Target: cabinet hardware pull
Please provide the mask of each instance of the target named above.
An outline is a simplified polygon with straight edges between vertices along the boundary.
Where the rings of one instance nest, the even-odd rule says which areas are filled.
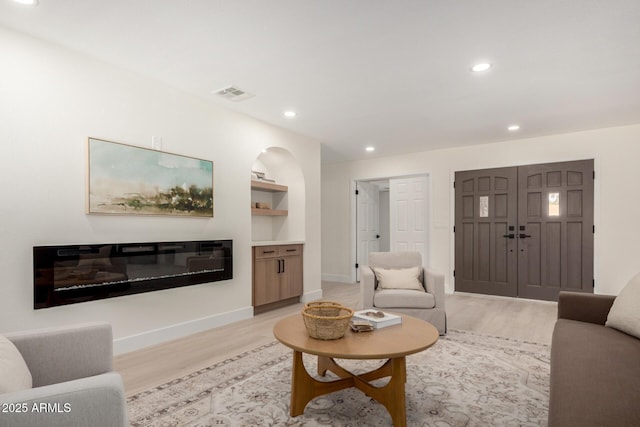
[[[264,254],[273,253],[275,252],[275,250],[272,250],[268,251],[263,251]]]

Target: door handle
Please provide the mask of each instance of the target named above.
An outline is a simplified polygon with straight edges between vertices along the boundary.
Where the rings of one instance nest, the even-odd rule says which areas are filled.
[[[530,236],[532,235],[523,234],[525,233],[520,233],[518,237],[521,239],[528,238],[532,237]]]
[[[282,272],[281,263],[282,260],[280,259],[278,259],[278,269],[277,273],[280,274]]]
[[[376,239],[379,239],[380,237],[380,235],[378,234],[376,234]]]
[[[515,238],[515,234],[511,233],[512,234],[506,234],[502,236],[505,238],[513,239]]]
[[[284,259],[280,260],[282,261],[282,271],[280,272],[284,273],[285,271],[285,261]]]

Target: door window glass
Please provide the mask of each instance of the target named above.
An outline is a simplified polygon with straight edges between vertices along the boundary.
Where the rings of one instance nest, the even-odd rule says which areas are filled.
[[[479,207],[480,205],[479,212],[479,217],[488,217],[489,215],[489,197],[487,196],[480,196],[479,199]]]
[[[548,194],[548,215],[551,217],[555,217],[560,216],[560,193],[558,192],[553,192]]]

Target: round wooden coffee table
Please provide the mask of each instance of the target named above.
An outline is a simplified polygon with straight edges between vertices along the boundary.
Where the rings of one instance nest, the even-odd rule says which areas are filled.
[[[410,316],[402,315],[402,324],[387,327],[369,332],[358,333],[348,330],[343,338],[335,340],[320,340],[309,337],[301,315],[297,314],[280,320],[274,327],[273,332],[277,340],[293,350],[292,381],[290,415],[294,417],[302,414],[307,404],[315,397],[350,387],[356,387],[385,406],[390,414],[394,425],[398,427],[406,427],[405,395],[406,369],[406,356],[429,348],[438,340],[439,334],[434,326],[422,320]],[[389,359],[384,365],[377,369],[367,373],[356,375],[339,366],[335,359]],[[318,374],[324,376],[329,369],[341,379],[329,382],[319,381],[309,375],[304,367],[302,357],[303,353],[318,355]],[[381,387],[373,386],[370,381],[390,376],[389,382]]]

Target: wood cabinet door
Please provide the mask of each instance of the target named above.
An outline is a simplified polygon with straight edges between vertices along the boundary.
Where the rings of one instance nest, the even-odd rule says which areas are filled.
[[[254,306],[259,306],[280,300],[280,283],[281,275],[279,272],[279,268],[281,261],[279,258],[254,259]]]
[[[282,263],[280,277],[280,295],[281,299],[285,299],[302,295],[303,291],[303,281],[302,258],[300,255],[280,258]]]

